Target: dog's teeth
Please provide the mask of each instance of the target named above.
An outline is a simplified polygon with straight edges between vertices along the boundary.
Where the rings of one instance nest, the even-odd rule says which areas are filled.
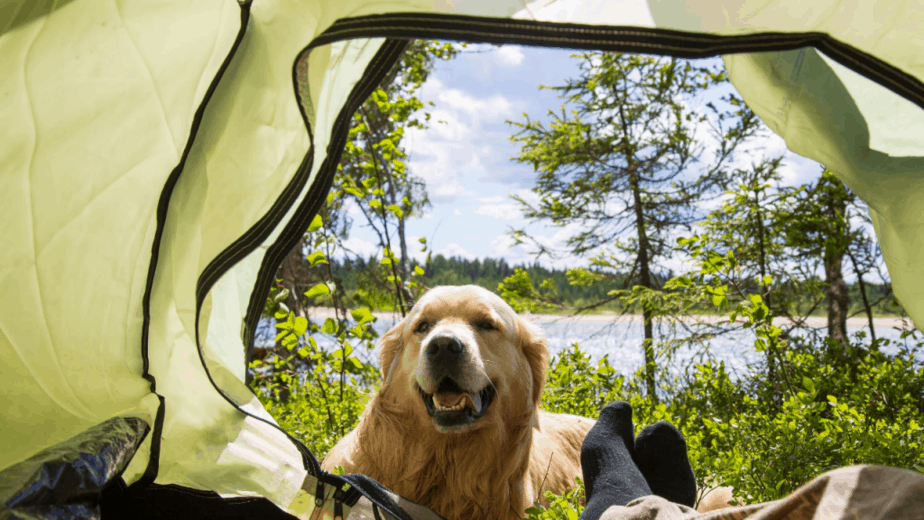
[[[475,413],[480,413],[482,406],[482,401],[480,393],[479,395],[475,396],[473,400],[474,408]]]

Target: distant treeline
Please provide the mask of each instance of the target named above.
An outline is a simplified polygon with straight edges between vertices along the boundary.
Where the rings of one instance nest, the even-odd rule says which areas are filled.
[[[575,286],[569,285],[565,270],[549,270],[538,263],[518,265],[510,265],[505,260],[489,258],[469,260],[461,257],[445,257],[441,255],[433,255],[429,265],[419,263],[415,260],[411,260],[411,269],[419,265],[425,272],[421,277],[428,287],[443,285],[462,285],[471,284],[478,285],[497,293],[499,284],[506,278],[513,275],[517,268],[525,270],[536,287],[546,280],[552,280],[559,297],[554,299],[568,306],[580,305],[584,302],[596,301],[605,298],[608,291],[617,285],[611,282],[592,286]],[[347,294],[356,289],[358,274],[366,270],[369,264],[378,264],[378,259],[372,258],[365,261],[361,259],[357,262],[348,261],[344,264],[332,263],[334,274],[340,276]],[[663,276],[656,276],[660,284],[668,278]],[[616,283],[622,283],[625,277],[620,277]]]
[[[471,260],[457,256],[448,258],[438,254],[432,256],[430,264],[422,264],[413,259],[410,263],[411,270],[419,265],[424,272],[420,277],[426,286],[475,284],[497,293],[499,284],[514,273],[517,268],[526,271],[535,288],[547,280],[552,280],[557,294],[550,297],[555,303],[571,308],[578,307],[606,298],[608,291],[622,287],[625,283],[625,276],[619,276],[596,285],[588,286],[570,285],[566,274],[567,269],[549,269],[536,262],[530,264],[512,265],[501,259],[488,258]],[[331,266],[334,275],[340,279],[345,293],[349,297],[355,294],[361,277],[370,267],[379,265],[379,258],[361,259],[353,261],[348,259],[344,262],[332,261]],[[877,315],[901,315],[902,309],[891,297],[891,287],[887,284],[874,284],[866,283],[866,295],[871,304],[879,302],[873,309]],[[862,298],[858,284],[848,284],[851,316],[862,309]],[[671,271],[654,275],[658,287],[676,274]],[[825,314],[826,305],[823,299],[815,307],[811,314],[820,316]],[[310,304],[324,306],[330,305],[329,297],[315,298]],[[602,311],[615,311],[619,309],[617,301],[597,308]],[[800,303],[799,311],[808,309],[814,302],[807,298]]]

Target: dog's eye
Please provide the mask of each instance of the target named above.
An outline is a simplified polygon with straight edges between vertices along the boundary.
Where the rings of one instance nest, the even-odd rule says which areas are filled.
[[[477,322],[476,325],[483,330],[488,331],[492,330],[496,330],[496,329],[491,322],[486,320],[484,320]]]
[[[425,332],[430,329],[430,324],[426,321],[422,321],[418,326],[415,332],[417,333],[421,333]]]

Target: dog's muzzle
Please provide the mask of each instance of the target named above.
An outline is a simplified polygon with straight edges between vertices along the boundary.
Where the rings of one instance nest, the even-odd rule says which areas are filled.
[[[485,415],[496,397],[496,388],[490,383],[481,390],[473,393],[466,391],[450,378],[446,377],[439,384],[435,394],[428,394],[418,386],[418,390],[426,407],[427,412],[437,426],[447,431],[464,429],[472,425],[479,419]]]

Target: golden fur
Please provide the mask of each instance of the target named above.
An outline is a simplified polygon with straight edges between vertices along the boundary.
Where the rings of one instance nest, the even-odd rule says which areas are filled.
[[[548,365],[548,347],[539,327],[520,318],[500,297],[482,288],[470,286],[438,287],[427,292],[404,319],[382,337],[380,357],[384,384],[367,406],[357,427],[338,442],[321,464],[327,472],[339,465],[348,473],[364,473],[401,496],[425,505],[450,520],[518,519],[546,490],[561,494],[575,485],[575,477],[581,477],[580,452],[584,437],[596,421],[582,417],[544,412],[538,409]],[[460,426],[439,425],[429,413],[421,392],[434,396],[444,378],[428,347],[437,338],[455,337],[464,350],[452,364],[451,378],[470,396],[492,385],[497,391],[482,417]]]

